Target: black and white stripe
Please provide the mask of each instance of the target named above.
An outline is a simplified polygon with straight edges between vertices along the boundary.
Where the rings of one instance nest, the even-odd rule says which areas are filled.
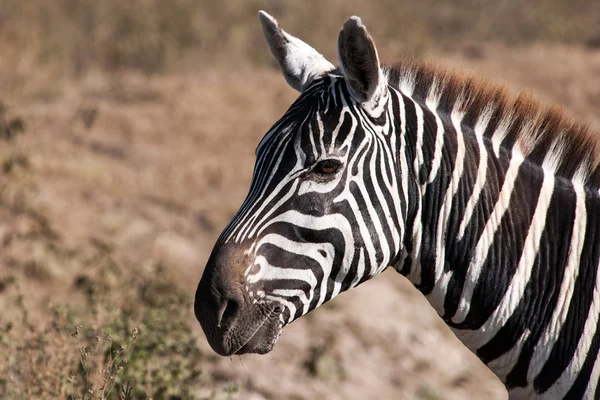
[[[247,249],[246,289],[255,302],[279,302],[284,308],[280,324],[284,326],[339,294],[373,277],[391,265],[413,282],[466,346],[476,353],[504,382],[511,398],[570,399],[599,398],[600,302],[600,203],[597,155],[585,132],[551,110],[536,108],[522,98],[511,104],[499,90],[418,65],[397,65],[356,84],[356,78],[373,72],[354,70],[372,62],[379,71],[377,54],[361,22],[356,17],[347,22],[341,34],[354,52],[367,48],[363,55],[341,54],[341,69],[313,69],[309,78],[295,77],[302,94],[259,144],[253,180],[247,199],[216,245],[235,243]],[[336,160],[341,165],[335,173],[323,175],[316,170],[322,160]],[[284,70],[289,81],[294,74]]]

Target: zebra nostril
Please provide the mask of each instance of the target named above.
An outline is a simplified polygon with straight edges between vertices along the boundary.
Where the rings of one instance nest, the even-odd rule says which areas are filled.
[[[225,300],[218,310],[217,326],[220,328],[224,323],[226,327],[230,321],[234,320],[238,312],[239,308],[239,304],[236,300],[228,299],[230,300]]]

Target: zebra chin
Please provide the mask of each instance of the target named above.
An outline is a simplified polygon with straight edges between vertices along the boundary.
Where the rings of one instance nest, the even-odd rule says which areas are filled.
[[[278,314],[276,318],[270,318],[264,322],[256,332],[247,340],[245,344],[231,354],[245,354],[250,353],[261,354],[265,354],[272,351],[282,331],[282,327],[279,321]],[[243,339],[237,343],[243,343]],[[243,338],[246,335],[242,335]]]
[[[252,310],[242,311],[243,315],[238,322],[227,326],[220,326],[211,324],[206,318],[197,314],[199,320],[211,347],[217,354],[224,356],[238,355],[252,353],[261,354],[265,354],[272,351],[282,331],[282,325],[279,318],[281,311],[280,307],[275,306],[266,311],[259,311],[253,315]]]

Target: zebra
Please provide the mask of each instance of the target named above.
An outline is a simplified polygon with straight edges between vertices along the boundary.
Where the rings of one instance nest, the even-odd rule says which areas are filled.
[[[527,94],[510,97],[505,88],[421,62],[407,61],[381,66],[375,44],[359,17],[348,18],[338,36],[338,68],[304,42],[282,30],[274,18],[262,11],[258,12],[264,36],[289,85],[300,92],[299,97],[265,135],[256,148],[256,161],[249,193],[236,215],[218,238],[197,288],[194,310],[210,345],[220,355],[271,352],[284,327],[341,293],[366,281],[391,267],[410,280],[462,342],[488,366],[504,384],[511,399],[591,399],[600,397],[600,318],[600,194],[600,140],[589,128],[568,118],[558,106],[543,106]]]

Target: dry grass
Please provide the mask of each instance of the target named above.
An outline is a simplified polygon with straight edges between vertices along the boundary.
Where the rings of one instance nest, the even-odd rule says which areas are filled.
[[[206,359],[188,322],[189,298],[175,283],[166,281],[162,268],[157,268],[152,281],[132,277],[127,286],[135,282],[133,290],[124,286],[115,289],[128,299],[112,299],[115,295],[100,295],[96,290],[103,282],[80,276],[77,280],[78,290],[86,299],[83,308],[75,302],[41,308],[48,317],[34,323],[23,294],[15,295],[13,304],[20,312],[21,316],[4,324],[0,338],[0,347],[3,357],[0,361],[0,394],[4,398],[130,399],[163,398],[192,398],[195,385],[202,384],[200,364]]]
[[[155,79],[151,81],[138,75],[124,74],[115,85],[112,77],[95,75],[65,88],[73,94],[58,94],[39,107],[37,89],[17,99],[2,124],[21,118],[28,122],[24,133],[2,140],[0,159],[6,167],[0,173],[0,297],[2,336],[0,354],[0,398],[97,397],[117,398],[127,393],[130,398],[227,398],[235,395],[237,385],[229,379],[202,372],[205,364],[213,365],[215,356],[202,350],[198,328],[193,316],[191,294],[199,278],[208,249],[218,229],[230,218],[246,188],[239,185],[239,171],[223,170],[223,160],[220,154],[222,122],[215,120],[208,124],[208,115],[216,113],[229,103],[249,110],[253,89],[224,98],[207,110],[195,105],[205,91],[216,92],[220,79]],[[255,141],[261,128],[230,148],[240,151]],[[281,99],[265,93],[263,107],[271,108]],[[139,329],[139,338],[130,346],[125,344],[134,326]],[[259,114],[251,121],[245,119],[247,130],[255,128],[262,118]],[[218,190],[238,186],[226,200]],[[251,174],[252,159],[248,159],[239,168]],[[123,344],[128,362],[114,352]],[[230,138],[237,134],[228,127]]]
[[[4,68],[24,73],[40,65],[59,74],[79,75],[90,69],[112,70],[134,68],[150,73],[186,66],[190,69],[218,64],[243,64],[264,65],[272,60],[262,47],[262,34],[256,23],[256,10],[263,8],[277,16],[290,32],[297,32],[330,56],[335,56],[331,38],[335,38],[343,20],[353,14],[361,15],[378,41],[380,48],[413,54],[435,49],[467,43],[492,42],[524,45],[535,42],[596,43],[600,37],[596,28],[600,4],[586,0],[542,0],[526,5],[518,1],[490,1],[460,0],[449,2],[430,0],[416,2],[408,0],[398,1],[382,0],[367,3],[360,1],[312,1],[283,3],[276,0],[247,0],[243,2],[223,2],[215,0],[139,0],[131,1],[55,0],[48,2],[29,0],[0,0],[0,45],[5,63]]]
[[[34,398],[136,398],[286,399],[390,397],[390,393],[410,399],[504,398],[503,389],[461,346],[409,285],[388,273],[287,327],[273,354],[230,359],[217,358],[206,343],[191,311],[193,293],[215,238],[238,207],[248,188],[257,141],[295,97],[278,73],[263,67],[271,62],[256,19],[257,8],[267,9],[280,19],[283,25],[334,58],[335,38],[343,20],[350,14],[362,15],[387,60],[398,53],[431,54],[522,86],[534,87],[544,98],[563,101],[580,117],[598,127],[600,53],[593,49],[598,2],[545,0],[525,7],[522,2],[406,2],[308,2],[248,1],[244,3],[184,0],[138,0],[130,2],[78,0],[33,1],[0,0],[0,97],[0,229],[0,397],[11,399]]]

